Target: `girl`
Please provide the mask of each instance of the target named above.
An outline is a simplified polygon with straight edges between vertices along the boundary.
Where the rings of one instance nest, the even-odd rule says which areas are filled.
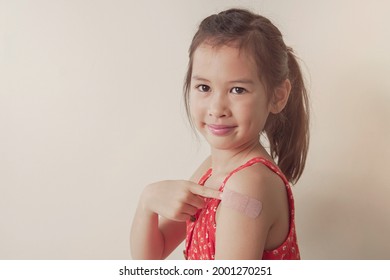
[[[142,193],[131,230],[131,252],[134,259],[164,259],[186,238],[184,254],[186,259],[300,259],[295,230],[294,203],[289,182],[296,183],[304,170],[309,141],[308,124],[308,100],[299,66],[291,49],[284,44],[281,33],[268,19],[245,10],[231,9],[208,17],[202,21],[189,49],[189,64],[184,87],[184,94],[187,112],[191,123],[205,138],[210,145],[211,153],[189,180],[163,181],[148,185]],[[265,134],[269,142],[269,154],[260,141],[260,134]]]

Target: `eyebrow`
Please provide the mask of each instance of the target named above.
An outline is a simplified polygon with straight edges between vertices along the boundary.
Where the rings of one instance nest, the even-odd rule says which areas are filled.
[[[228,83],[232,83],[249,84],[254,84],[253,80],[249,79],[241,78],[243,79],[231,80],[233,81],[228,81]],[[191,77],[192,79],[200,81],[210,82],[209,80],[200,76],[196,75],[195,75]]]
[[[203,81],[208,82],[210,81],[206,79],[197,75],[193,76],[192,75],[191,79],[198,80],[199,81]]]

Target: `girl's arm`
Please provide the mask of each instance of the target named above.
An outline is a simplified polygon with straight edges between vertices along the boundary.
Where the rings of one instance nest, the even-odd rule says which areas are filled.
[[[225,190],[230,190],[253,198],[262,202],[262,209],[259,215],[255,218],[246,215],[221,203],[217,211],[216,250],[215,259],[261,259],[264,250],[274,249],[283,243],[288,233],[289,227],[289,214],[286,190],[283,181],[266,167],[261,165],[254,165],[234,174],[228,181],[225,186]]]
[[[180,243],[185,238],[185,223],[166,219],[153,212],[148,205],[148,193],[150,186],[145,188],[145,189],[141,197],[133,220],[130,239],[131,247],[131,254],[134,259],[165,259]]]
[[[198,209],[204,207],[204,201],[201,197],[209,197],[220,198],[220,192],[212,189],[201,186],[195,183],[200,177],[210,166],[210,160],[206,159],[194,174],[189,181],[181,180],[162,181],[151,184],[146,187],[142,194],[133,220],[130,240],[132,257],[135,259],[164,259],[184,240],[186,232],[186,226],[185,221],[195,214]]]

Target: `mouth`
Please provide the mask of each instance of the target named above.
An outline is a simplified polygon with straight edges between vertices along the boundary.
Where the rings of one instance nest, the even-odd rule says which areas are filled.
[[[208,124],[207,126],[210,132],[215,135],[218,136],[223,136],[228,134],[232,132],[236,127],[237,126],[223,125]]]

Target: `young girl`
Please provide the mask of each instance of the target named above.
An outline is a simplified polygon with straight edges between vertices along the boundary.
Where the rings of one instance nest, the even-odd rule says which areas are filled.
[[[189,49],[189,64],[184,89],[187,113],[191,123],[205,138],[210,146],[211,154],[199,167],[189,180],[163,181],[148,185],[142,193],[131,230],[131,252],[134,259],[164,259],[186,238],[184,254],[186,259],[300,259],[295,229],[294,202],[289,182],[296,183],[304,170],[309,141],[308,124],[308,100],[299,66],[291,49],[284,44],[281,33],[268,19],[245,10],[231,9],[208,17],[202,21]],[[269,154],[260,141],[261,133],[269,140]]]

